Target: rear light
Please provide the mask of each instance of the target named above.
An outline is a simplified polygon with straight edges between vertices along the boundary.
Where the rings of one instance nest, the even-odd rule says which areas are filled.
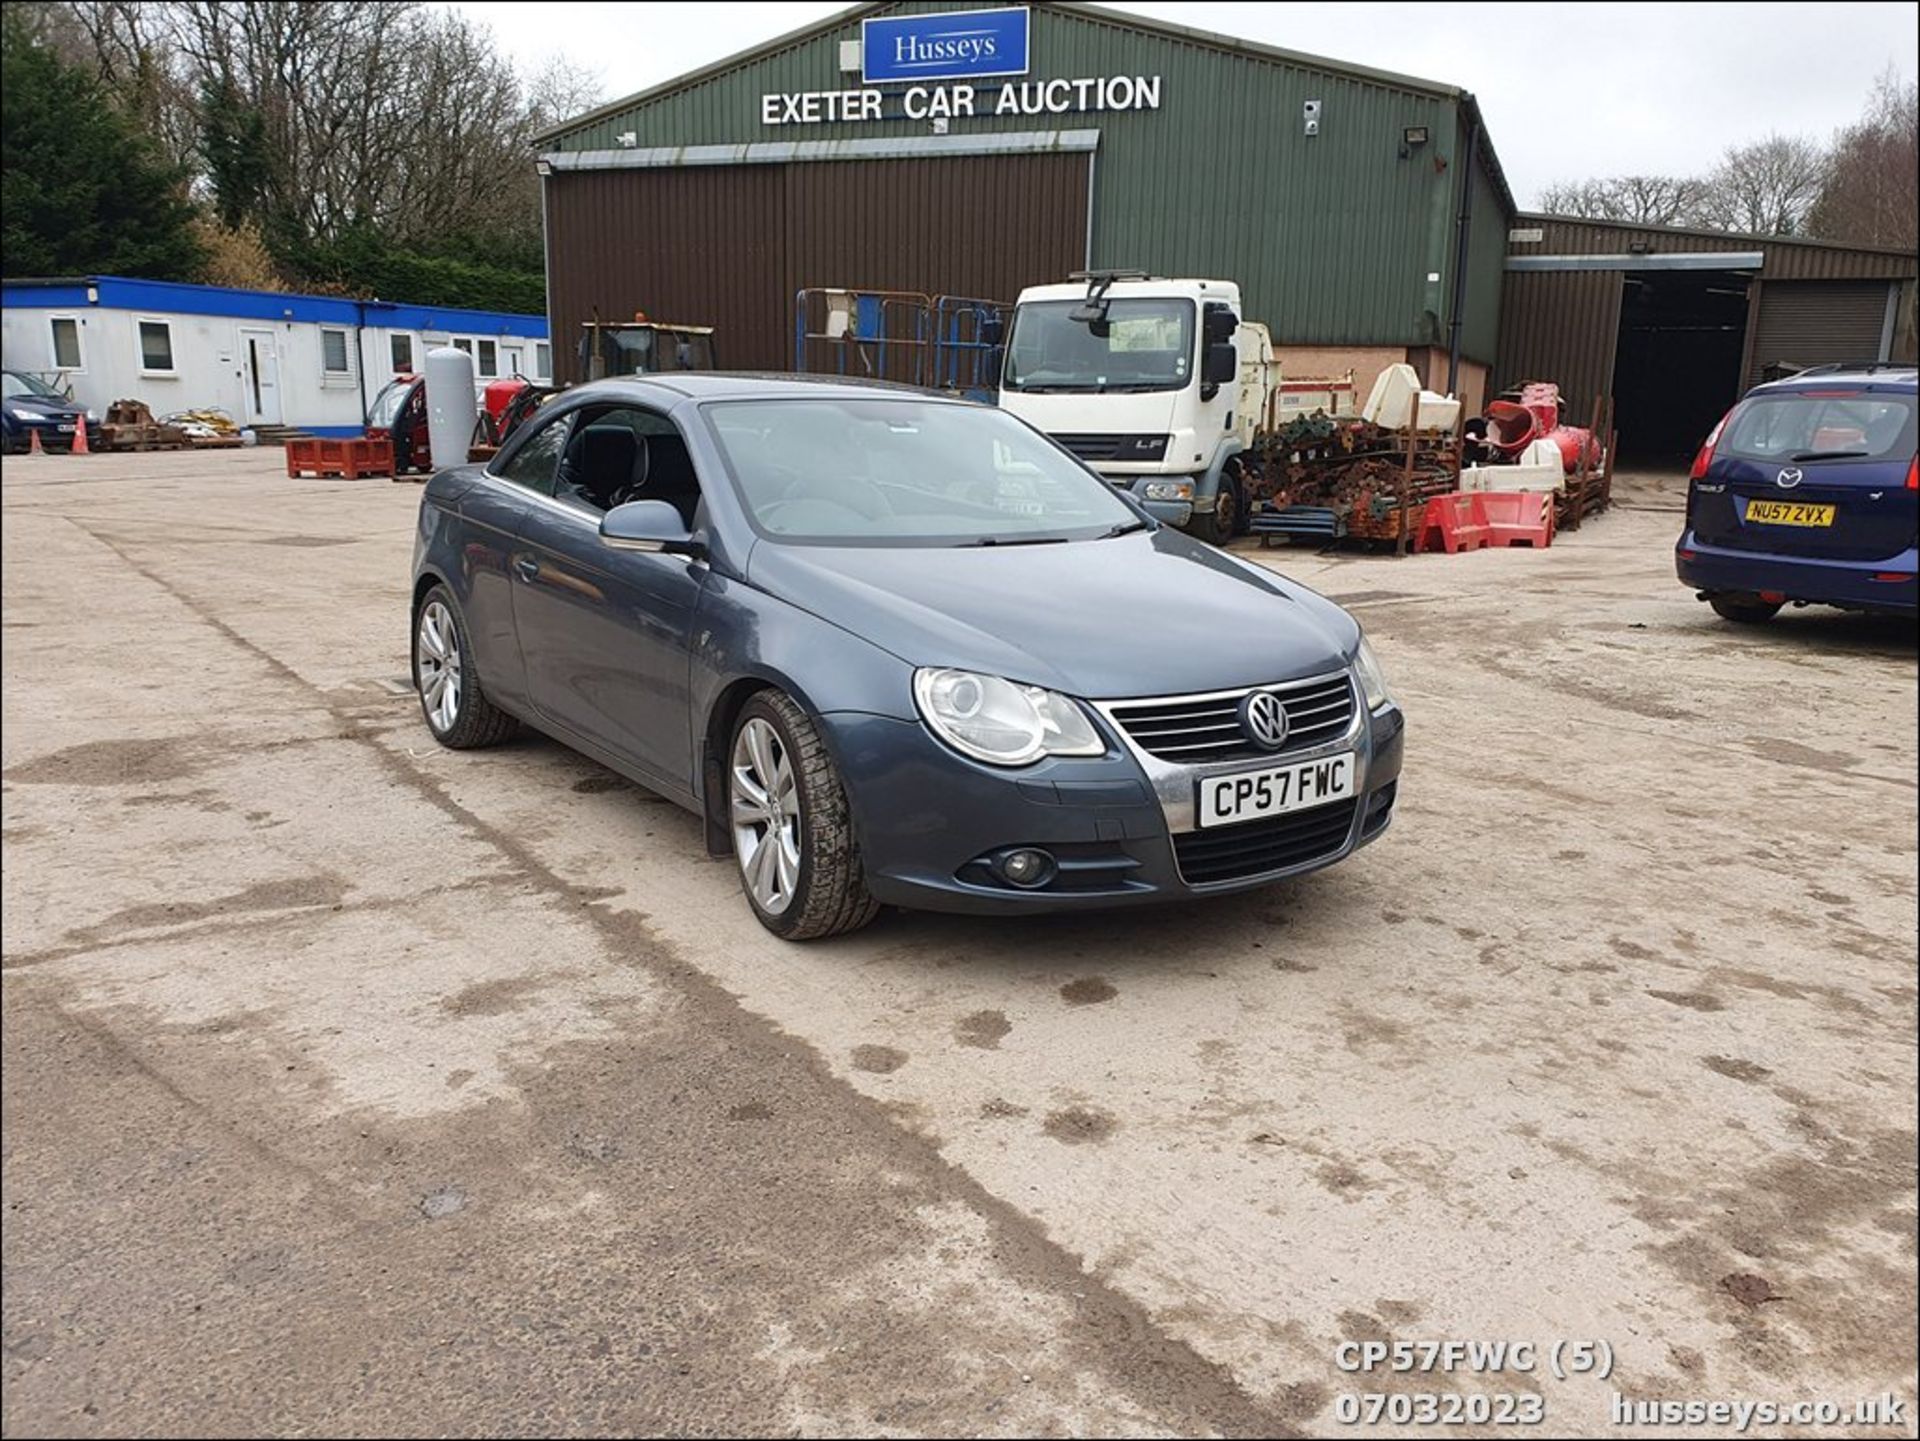
[[[1906,489],[1911,490],[1920,490],[1920,456],[1916,456],[1915,460],[1911,463],[1906,480]]]
[[[1722,431],[1733,412],[1731,408],[1712,429],[1695,458],[1689,473],[1689,480],[1699,480],[1705,476],[1711,463],[1715,446]]]
[[[1915,577],[1913,573],[1895,572],[1875,573],[1871,579],[1878,583],[1905,583],[1913,581]]]

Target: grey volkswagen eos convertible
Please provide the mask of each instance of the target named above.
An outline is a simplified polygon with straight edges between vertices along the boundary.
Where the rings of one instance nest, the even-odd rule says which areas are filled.
[[[1001,915],[1092,908],[1237,891],[1333,863],[1389,826],[1401,763],[1403,720],[1355,620],[1316,593],[1157,524],[1040,433],[995,409],[891,386],[704,373],[608,381],[572,389],[545,408],[489,463],[441,470],[426,487],[419,513],[412,605],[413,669],[428,727],[448,747],[488,746],[529,724],[703,817],[709,851],[735,856],[746,898],[765,927],[795,941],[852,930],[884,905]]]

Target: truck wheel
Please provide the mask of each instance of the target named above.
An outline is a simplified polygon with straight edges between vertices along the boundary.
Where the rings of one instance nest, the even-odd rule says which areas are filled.
[[[1217,546],[1225,546],[1234,535],[1241,533],[1243,512],[1237,482],[1223,477],[1213,512],[1195,515],[1191,523],[1191,531],[1197,538]]]
[[[1771,620],[1782,608],[1780,604],[1762,601],[1755,599],[1748,600],[1727,596],[1717,596],[1710,599],[1711,608],[1724,619],[1741,624],[1762,624]]]

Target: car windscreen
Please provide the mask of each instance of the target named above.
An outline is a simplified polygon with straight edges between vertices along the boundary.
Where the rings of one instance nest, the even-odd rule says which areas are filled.
[[[1734,413],[1716,449],[1716,455],[1771,464],[1777,463],[1911,460],[1916,448],[1916,403],[1913,395],[1887,391],[1782,391],[1749,397]]]
[[[1005,544],[1093,538],[1140,524],[1138,515],[1107,486],[1042,436],[1000,410],[908,397],[869,398],[837,397],[718,401],[702,408],[739,495],[757,530],[769,539],[810,544],[929,545]]]
[[[1023,391],[1154,391],[1183,389],[1192,377],[1193,302],[1168,298],[1110,300],[1103,320],[1077,321],[1071,315],[1083,302],[1069,300],[1023,303],[1017,307],[1002,378],[1005,389]]]
[[[414,382],[410,377],[391,381],[374,397],[369,407],[366,424],[371,428],[391,429],[403,402],[409,393]]]
[[[66,397],[50,386],[34,377],[6,370],[3,377],[4,399],[26,398],[38,400],[64,402]]]

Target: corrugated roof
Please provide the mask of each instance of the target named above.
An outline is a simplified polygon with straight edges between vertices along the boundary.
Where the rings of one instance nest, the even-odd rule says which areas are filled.
[[[1649,223],[1592,218],[1574,215],[1543,212],[1524,212],[1516,215],[1516,222],[1538,222],[1542,225],[1595,228],[1639,233],[1651,236],[1668,236],[1761,243],[1767,246],[1805,246],[1901,257],[1914,257],[1916,250],[1868,245],[1809,237],[1764,234],[1692,227],[1666,226]]]

